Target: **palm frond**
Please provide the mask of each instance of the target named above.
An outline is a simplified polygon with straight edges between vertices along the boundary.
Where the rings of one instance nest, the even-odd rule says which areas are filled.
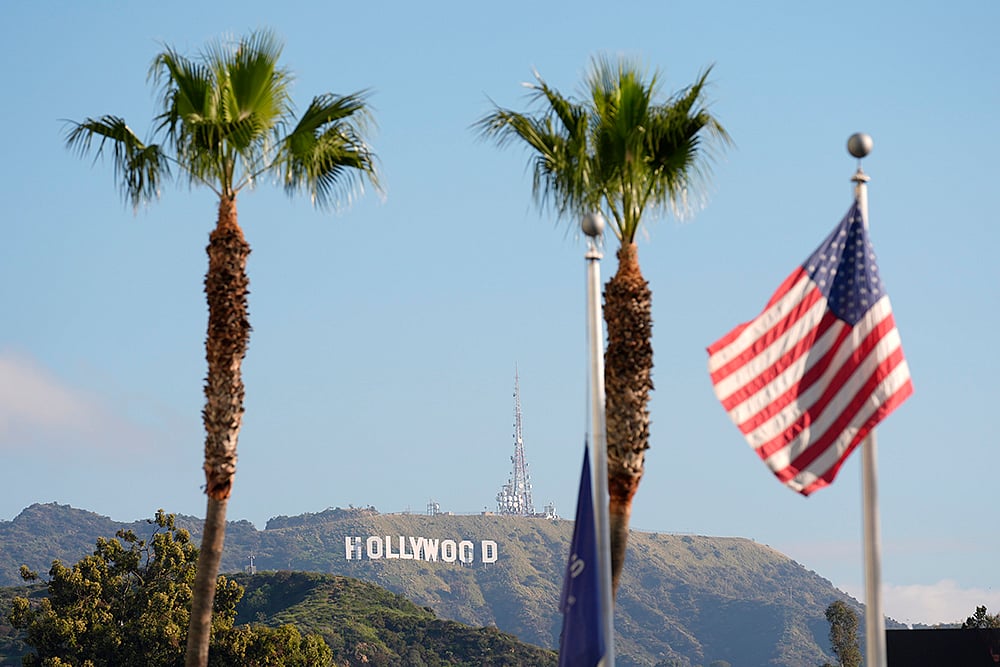
[[[373,151],[363,137],[371,121],[366,101],[367,92],[360,92],[344,96],[327,94],[315,97],[292,131],[284,140],[278,163],[285,189],[290,194],[302,190],[308,192],[313,202],[323,208],[333,207],[342,202],[349,202],[355,192],[362,191],[366,180],[377,190],[381,189]]]
[[[106,145],[110,145],[115,178],[119,182],[123,195],[134,208],[159,196],[160,181],[170,175],[169,163],[158,144],[145,145],[120,117],[106,115],[96,119],[89,118],[80,123],[68,121],[70,128],[66,135],[66,145],[82,156],[94,152],[95,160],[102,157]],[[93,143],[95,139],[100,139],[95,150]]]
[[[590,163],[588,157],[588,134],[589,117],[586,107],[563,96],[550,86],[536,73],[536,83],[527,85],[531,91],[531,101],[539,110],[535,113],[520,113],[494,105],[494,111],[477,121],[473,126],[482,138],[491,139],[501,148],[515,141],[524,142],[532,151],[528,165],[532,173],[532,193],[539,207],[551,206],[560,216],[569,213],[577,213],[593,207],[593,190],[590,186]]]
[[[596,59],[590,80],[593,110],[592,146],[595,178],[611,211],[615,232],[623,242],[632,241],[647,210],[666,208],[681,218],[693,208],[702,186],[707,181],[716,146],[729,142],[728,135],[718,121],[708,112],[704,94],[711,68],[704,71],[695,83],[664,102],[656,100],[660,78],[656,71],[647,79],[636,64],[623,59],[614,63],[606,59]]]
[[[160,89],[160,98],[163,111],[157,118],[159,125],[155,131],[165,131],[172,144],[185,141],[183,124],[195,120],[209,119],[216,116],[219,102],[213,75],[210,69],[203,64],[184,57],[168,46],[163,52],[157,55],[150,67],[148,77],[154,85]]]
[[[652,194],[655,199],[668,200],[675,214],[682,218],[702,202],[704,185],[711,175],[711,168],[721,148],[731,144],[731,139],[723,126],[707,109],[705,93],[711,66],[702,73],[694,84],[679,93],[668,103],[656,108],[651,117],[648,145],[648,162],[654,173],[658,175],[657,184],[663,189]]]
[[[212,55],[216,77],[220,82],[222,101],[221,118],[245,130],[233,135],[231,140],[236,148],[243,152],[257,139],[257,133],[274,133],[283,134],[282,127],[291,110],[289,92],[290,74],[278,66],[283,44],[269,31],[254,32],[240,42],[233,53]],[[248,130],[255,133],[246,134]]]
[[[196,59],[185,58],[169,47],[155,58],[150,69],[150,77],[161,90],[162,113],[157,117],[157,132],[163,132],[192,181],[211,185],[220,192],[232,194],[253,181],[254,175],[267,168],[277,153],[284,125],[291,112],[289,89],[291,75],[277,64],[283,47],[272,32],[265,30],[252,33],[238,40],[220,38],[206,46]]]

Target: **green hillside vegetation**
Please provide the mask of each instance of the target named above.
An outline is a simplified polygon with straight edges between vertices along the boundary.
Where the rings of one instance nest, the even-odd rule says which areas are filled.
[[[437,617],[477,627],[494,627],[525,642],[547,648],[557,647],[561,622],[558,604],[572,529],[572,521],[480,515],[476,516],[380,514],[374,509],[336,508],[313,514],[272,518],[263,531],[244,521],[228,527],[222,572],[241,572],[248,564],[251,553],[259,571],[312,572],[345,576],[375,584],[434,612]],[[619,667],[675,664],[692,667],[724,660],[734,667],[768,665],[795,667],[833,661],[824,611],[833,600],[843,600],[863,617],[861,605],[833,587],[832,583],[771,548],[743,538],[724,538],[633,531],[619,593],[615,622]],[[88,512],[51,504],[31,506],[11,522],[0,522],[0,584],[17,585],[17,569],[22,563],[45,572],[55,554],[43,551],[34,554],[20,549],[19,541],[26,540],[44,550],[47,530],[62,532],[60,559],[72,561],[89,552],[95,536],[111,534],[122,525]],[[468,564],[418,559],[346,559],[345,538],[359,538],[362,549],[369,536],[437,539],[473,542],[475,558]],[[497,562],[482,562],[481,543],[485,540],[497,542]],[[177,523],[198,538],[198,520],[178,516]],[[102,528],[84,539],[82,526]],[[262,607],[253,613],[268,615],[274,610]],[[71,534],[80,543],[73,556]],[[252,578],[243,581],[249,598]]]
[[[246,588],[243,598],[236,608],[238,626],[263,625],[278,629],[292,625],[303,635],[320,635],[333,652],[334,664],[340,666],[365,665],[375,667],[515,667],[523,665],[546,667],[557,663],[556,652],[520,642],[517,638],[493,628],[475,628],[437,618],[433,612],[374,585],[344,577],[311,573],[270,572],[251,575],[235,575],[234,579]],[[45,594],[44,583],[32,587],[0,588],[0,667],[21,666],[21,656],[31,651],[21,635],[5,619],[14,596],[40,600]]]
[[[345,577],[312,573],[282,571],[251,575],[236,575],[234,579],[245,587],[244,599],[238,607],[237,623],[261,622],[270,625],[292,624],[305,633],[321,635],[333,651],[336,664],[355,664],[418,667],[425,666],[514,667],[522,665],[556,665],[556,652],[521,643],[517,638],[493,628],[473,628],[456,622],[439,619],[432,611],[375,585]]]

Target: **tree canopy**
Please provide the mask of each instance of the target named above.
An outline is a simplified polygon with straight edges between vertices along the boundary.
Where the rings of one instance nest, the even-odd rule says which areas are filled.
[[[645,213],[671,210],[681,214],[700,198],[698,193],[706,181],[717,150],[730,144],[730,137],[717,118],[709,112],[706,92],[711,66],[704,70],[693,84],[663,99],[659,71],[648,75],[637,61],[594,57],[584,87],[588,99],[579,100],[564,95],[535,74],[536,82],[527,84],[535,110],[522,113],[498,106],[475,124],[481,136],[494,140],[501,147],[519,141],[532,150],[529,165],[533,175],[533,194],[540,207],[552,206],[558,214],[582,215],[599,209],[608,213],[612,232],[624,246],[634,241]]]
[[[26,632],[26,642],[36,651],[24,657],[25,667],[176,667],[184,663],[185,646],[198,550],[186,530],[176,528],[174,515],[158,511],[149,524],[154,527],[150,540],[141,539],[131,530],[119,530],[115,539],[98,538],[94,552],[70,567],[55,560],[49,572],[46,597],[36,602],[16,596],[8,618],[13,626]],[[304,636],[292,625],[273,628],[257,625],[235,626],[236,606],[243,594],[243,587],[234,581],[218,577],[212,624],[211,665],[282,666],[332,665],[332,652],[319,635]],[[22,566],[21,577],[30,582],[39,576]]]
[[[987,614],[987,606],[977,606],[975,614],[967,618],[962,625],[962,629],[1000,628],[1000,613],[994,614]]]
[[[837,657],[841,667],[862,667],[862,656],[858,638],[859,621],[856,612],[841,600],[836,600],[826,608],[825,615],[830,625],[829,635],[833,652]]]

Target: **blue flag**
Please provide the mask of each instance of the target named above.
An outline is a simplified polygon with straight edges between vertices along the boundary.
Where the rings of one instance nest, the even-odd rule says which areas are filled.
[[[601,610],[600,577],[598,562],[597,533],[592,495],[592,482],[588,452],[586,445],[584,456],[573,535],[561,599],[561,608],[564,615],[559,654],[559,667],[595,667],[604,656],[606,649],[604,626]]]

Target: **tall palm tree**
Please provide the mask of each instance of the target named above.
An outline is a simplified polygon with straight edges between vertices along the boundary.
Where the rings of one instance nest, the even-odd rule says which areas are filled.
[[[206,343],[207,369],[203,418],[205,433],[204,461],[207,507],[190,620],[186,665],[207,665],[213,601],[224,542],[226,513],[236,467],[238,437],[244,410],[244,387],[240,368],[249,340],[247,257],[251,250],[237,221],[236,196],[263,177],[275,177],[290,195],[304,190],[319,207],[327,207],[362,189],[365,181],[379,189],[374,155],[363,137],[370,115],[364,91],[344,96],[327,93],[316,97],[296,120],[290,96],[291,74],[278,64],[283,44],[266,29],[235,40],[212,42],[193,60],[168,47],[154,58],[148,78],[160,92],[162,111],[155,119],[151,142],[143,142],[120,117],[108,115],[70,123],[66,145],[82,154],[109,151],[123,196],[135,207],[159,197],[161,183],[173,177],[211,189],[219,198],[216,224],[209,238],[205,291],[209,312]]]
[[[587,100],[580,102],[564,96],[546,84],[536,72],[536,83],[528,84],[536,111],[524,113],[498,107],[475,124],[481,134],[501,146],[520,141],[532,150],[533,194],[540,207],[552,206],[557,214],[577,216],[597,209],[604,212],[619,243],[617,273],[606,283],[604,309],[608,339],[605,354],[606,411],[611,555],[613,589],[616,594],[625,557],[632,502],[644,471],[645,452],[649,447],[649,394],[652,389],[651,290],[640,269],[635,239],[645,213],[684,213],[691,207],[694,192],[703,184],[716,148],[729,143],[728,133],[708,110],[705,95],[710,67],[693,84],[659,103],[659,75],[655,71],[647,81],[639,65],[624,58],[616,61],[597,57],[586,80]]]

